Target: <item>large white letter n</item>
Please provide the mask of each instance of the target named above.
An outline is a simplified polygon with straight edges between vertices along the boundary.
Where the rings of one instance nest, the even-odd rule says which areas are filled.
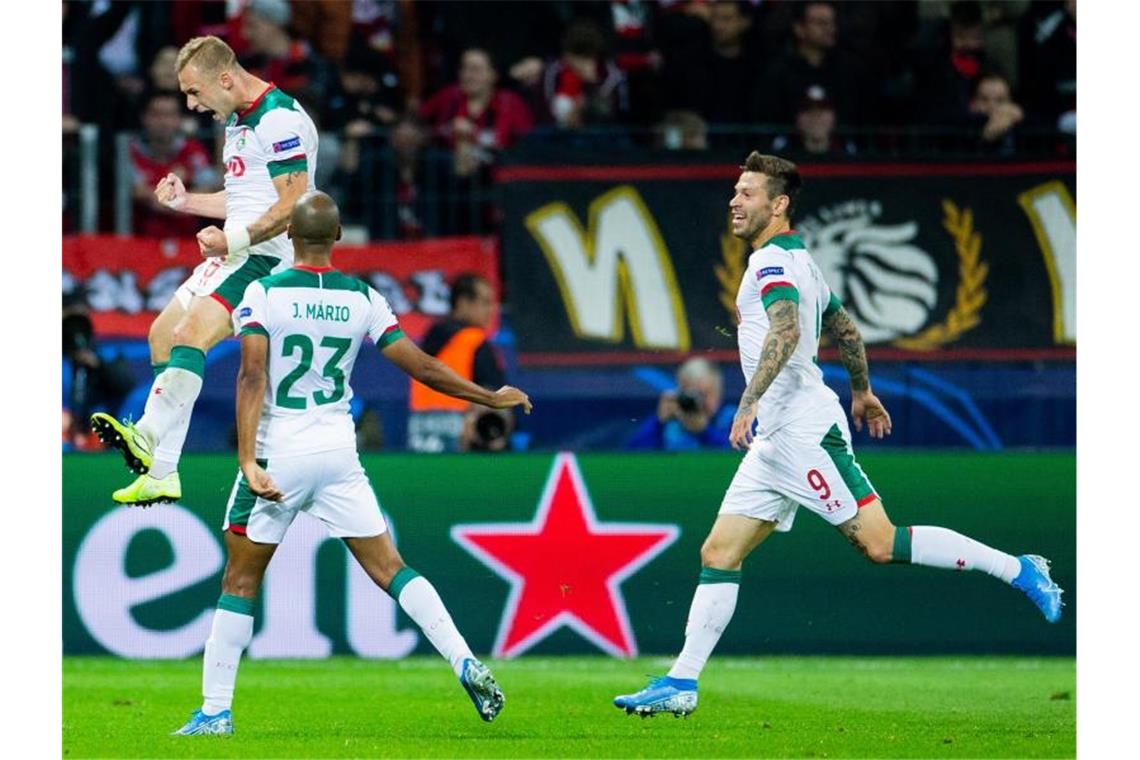
[[[539,244],[557,280],[572,328],[580,338],[619,342],[623,337],[623,303],[637,348],[687,351],[691,344],[683,303],[667,248],[655,221],[634,187],[622,185],[599,196],[590,204],[588,226],[584,231],[574,212],[563,202],[550,203],[526,216],[525,225]]]

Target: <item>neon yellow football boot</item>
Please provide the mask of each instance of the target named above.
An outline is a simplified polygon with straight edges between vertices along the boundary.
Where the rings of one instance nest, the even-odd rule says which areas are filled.
[[[138,474],[148,473],[152,463],[152,444],[130,421],[120,422],[110,415],[102,412],[92,414],[91,421],[92,429],[104,444],[119,449],[123,456],[127,467]]]
[[[112,496],[115,502],[129,506],[140,506],[145,507],[157,504],[172,503],[178,501],[182,494],[179,476],[177,472],[173,472],[160,479],[153,478],[148,474],[140,475],[133,483],[114,492]]]

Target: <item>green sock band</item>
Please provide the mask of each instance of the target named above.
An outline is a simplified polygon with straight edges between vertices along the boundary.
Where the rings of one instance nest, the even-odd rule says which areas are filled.
[[[170,361],[166,367],[184,369],[204,378],[205,354],[202,350],[194,347],[179,345],[172,348]]]
[[[409,567],[405,566],[395,574],[386,592],[394,599],[398,601],[402,589],[410,582],[416,578],[421,577],[419,573]]]
[[[911,563],[911,533],[909,527],[896,527],[893,545],[891,563]]]
[[[722,570],[714,568],[702,568],[699,578],[699,584],[734,583],[739,584],[741,580],[741,571],[737,570]]]
[[[228,611],[253,617],[254,600],[229,594],[222,594],[219,598],[217,608]]]
[[[160,363],[156,363],[151,365],[153,374],[156,377],[164,371],[168,367],[168,362],[164,362]]]

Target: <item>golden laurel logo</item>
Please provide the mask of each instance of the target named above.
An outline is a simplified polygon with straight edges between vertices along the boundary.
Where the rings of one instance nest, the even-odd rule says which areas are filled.
[[[981,322],[980,312],[989,297],[984,285],[988,272],[988,264],[980,259],[982,236],[974,229],[972,210],[961,209],[948,199],[943,199],[944,218],[943,225],[953,240],[959,263],[959,282],[956,292],[956,301],[943,322],[931,326],[914,336],[897,339],[891,344],[899,348],[917,351],[930,351],[957,340],[965,333]]]

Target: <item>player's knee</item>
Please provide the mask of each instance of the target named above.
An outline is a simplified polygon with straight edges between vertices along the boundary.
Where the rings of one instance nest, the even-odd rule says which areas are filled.
[[[721,543],[715,542],[710,539],[703,544],[700,553],[702,567],[729,570],[739,569],[742,559],[737,552],[731,547]]]
[[[259,590],[261,578],[257,573],[234,572],[227,569],[223,576],[222,583],[222,593],[245,598],[255,598]]]
[[[191,318],[187,317],[180,321],[174,328],[172,332],[172,345],[176,345],[180,346],[187,345],[193,346],[197,345],[198,332],[197,325]]]
[[[870,562],[877,564],[887,564],[891,562],[893,546],[891,541],[870,541],[864,543],[862,547],[865,555]]]

